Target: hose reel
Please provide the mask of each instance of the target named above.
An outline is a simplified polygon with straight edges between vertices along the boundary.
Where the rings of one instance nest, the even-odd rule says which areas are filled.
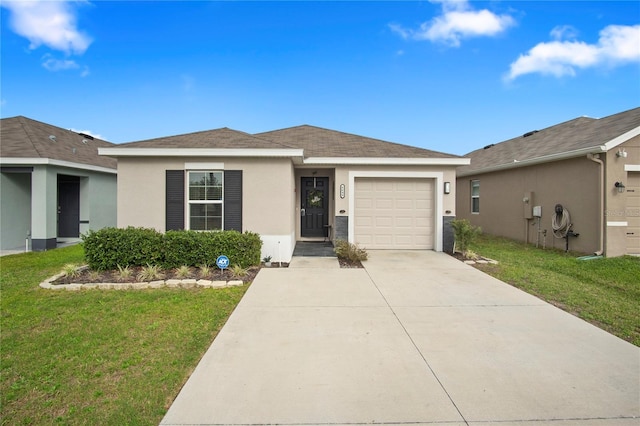
[[[556,238],[564,238],[566,241],[566,245],[565,250],[568,251],[569,249],[569,237],[577,237],[580,235],[572,230],[573,223],[572,225],[569,211],[560,204],[556,204],[554,213],[552,217],[552,227],[553,233]]]

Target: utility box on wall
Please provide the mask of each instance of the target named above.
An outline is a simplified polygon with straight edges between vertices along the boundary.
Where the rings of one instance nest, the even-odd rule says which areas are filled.
[[[541,206],[534,206],[533,209],[533,216],[537,218],[539,218],[543,215],[542,214]]]

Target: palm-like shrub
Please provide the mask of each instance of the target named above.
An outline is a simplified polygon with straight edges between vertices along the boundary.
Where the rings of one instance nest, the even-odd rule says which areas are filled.
[[[343,240],[336,240],[334,250],[339,259],[340,258],[353,262],[368,260],[368,255],[365,249],[361,248],[356,244]]]

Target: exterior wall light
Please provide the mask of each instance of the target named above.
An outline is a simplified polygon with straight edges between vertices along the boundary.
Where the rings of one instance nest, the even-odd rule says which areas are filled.
[[[615,182],[615,186],[617,189],[618,193],[624,193],[626,188],[624,184],[621,182]]]
[[[620,157],[624,158],[627,158],[627,153],[624,148],[622,149],[621,149],[616,152],[616,155],[619,159]]]
[[[450,194],[451,190],[451,186],[450,182],[444,182],[444,194]]]

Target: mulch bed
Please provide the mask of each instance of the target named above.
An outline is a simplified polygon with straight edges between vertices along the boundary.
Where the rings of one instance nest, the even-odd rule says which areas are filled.
[[[136,278],[142,271],[143,267],[130,267],[132,272],[130,277],[125,279],[121,277],[118,270],[94,271],[87,268],[79,272],[77,276],[72,278],[67,276],[61,278],[52,283],[53,285],[79,283],[130,283],[141,282]],[[247,275],[241,277],[237,277],[229,270],[212,269],[210,273],[202,277],[198,268],[190,268],[190,273],[187,275],[182,275],[178,276],[175,269],[161,271],[162,277],[157,278],[162,280],[175,279],[204,279],[214,281],[220,281],[241,280],[245,283],[253,281],[261,267],[252,267],[247,270]]]
[[[364,267],[360,261],[351,261],[347,259],[342,258],[338,258],[339,263],[341,268],[364,268]]]
[[[454,254],[449,253],[449,255],[461,261],[469,260],[473,260],[466,257],[461,253],[459,252],[452,253]]]
[[[77,283],[130,283],[141,282],[137,278],[142,271],[143,267],[130,267],[131,273],[129,278],[122,278],[118,270],[95,271],[85,268],[78,272],[77,276],[73,277],[65,276],[53,282],[52,285],[57,285]],[[161,276],[157,280],[182,279],[204,279],[214,281],[220,281],[241,280],[245,283],[252,282],[259,271],[264,265],[248,268],[247,275],[240,277],[235,276],[229,269],[221,270],[212,268],[211,272],[205,276],[201,276],[199,268],[190,268],[189,274],[185,275],[178,275],[176,269],[164,270],[161,271]],[[353,262],[346,259],[339,258],[339,263],[341,268],[363,268],[362,262],[358,261]],[[289,263],[285,262],[274,262],[267,268],[285,268],[289,267]]]

